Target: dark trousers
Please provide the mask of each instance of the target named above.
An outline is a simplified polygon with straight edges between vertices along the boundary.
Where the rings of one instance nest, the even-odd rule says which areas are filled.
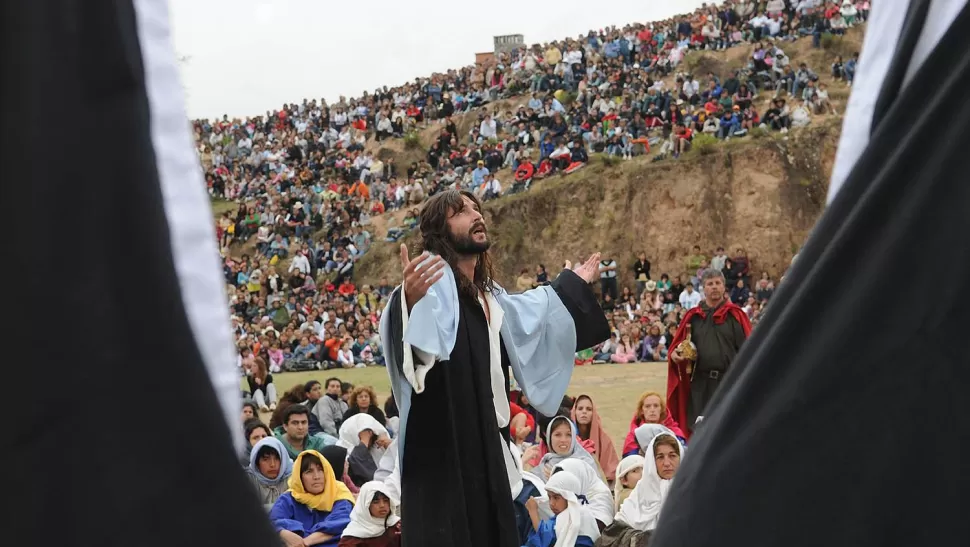
[[[693,432],[695,428],[695,422],[699,416],[704,416],[706,407],[712,398],[721,381],[725,373],[721,371],[696,370],[690,384],[690,396],[688,401],[687,410],[688,424],[679,424],[682,428],[686,428]]]
[[[613,278],[600,278],[601,290],[601,297],[605,297],[606,293],[610,295],[612,300],[615,301],[617,297],[618,293],[617,286],[617,280],[614,276]]]

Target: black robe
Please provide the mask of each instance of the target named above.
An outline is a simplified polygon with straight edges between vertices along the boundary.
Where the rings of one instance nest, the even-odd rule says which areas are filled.
[[[499,443],[500,429],[496,419],[490,377],[488,324],[483,308],[477,301],[460,295],[459,318],[456,342],[450,360],[438,362],[426,376],[424,393],[412,395],[402,454],[402,526],[404,547],[516,547],[520,545],[503,451],[509,451],[508,444]],[[577,338],[577,351],[594,345],[609,337],[609,326],[589,286],[571,271],[565,271],[551,284],[574,320]],[[403,321],[398,312],[401,304],[399,288],[392,294],[388,307],[392,340],[396,355],[403,355]],[[502,347],[502,365],[507,377],[510,366],[504,341]],[[502,428],[501,435],[508,441],[508,428]],[[401,368],[401,362],[386,365]]]
[[[11,545],[45,534],[44,542],[88,546],[192,547],[201,546],[265,547],[280,542],[238,463],[224,412],[204,361],[205,333],[225,340],[224,365],[231,371],[228,332],[209,333],[228,318],[219,277],[212,218],[180,100],[176,61],[164,26],[164,2],[37,0],[2,4],[0,66],[0,139],[5,166],[3,202],[14,215],[4,253],[30,264],[30,275],[9,294],[8,308],[28,311],[11,322],[7,335],[29,351],[30,359],[8,368],[6,403],[17,416],[8,422],[1,460],[8,470],[4,486],[12,499],[3,532]],[[216,321],[193,329],[188,317],[205,301],[190,291],[204,276],[180,278],[175,263],[188,252],[185,240],[202,249],[199,268],[217,296],[203,307]],[[174,216],[166,189],[171,183],[190,196]],[[55,333],[43,328],[53,314],[69,317],[69,325]],[[138,389],[137,405],[118,396]],[[57,396],[37,397],[36,385]],[[170,434],[158,435],[149,430],[160,425]],[[238,421],[238,406],[232,405],[232,418]]]
[[[914,1],[875,106],[870,139],[791,268],[718,391],[674,480],[650,547],[770,547],[963,545],[967,542],[966,497],[970,484],[967,449],[970,445],[970,359],[963,344],[970,329],[966,295],[970,272],[970,100],[970,10],[965,6],[907,85],[902,84],[916,37],[920,36],[919,12],[927,13],[929,1]],[[878,46],[888,30],[870,26],[867,47]],[[907,289],[906,278],[923,281],[923,290]],[[899,10],[905,6],[879,3],[874,9]]]

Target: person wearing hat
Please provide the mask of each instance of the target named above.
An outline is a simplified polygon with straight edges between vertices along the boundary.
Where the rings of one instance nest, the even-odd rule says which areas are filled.
[[[489,170],[485,166],[485,162],[482,160],[478,160],[476,169],[472,170],[472,178],[473,186],[477,187],[481,186],[484,182],[485,176],[489,174]]]
[[[651,265],[648,259],[645,251],[641,250],[638,254],[638,257],[633,266],[634,277],[636,281],[637,297],[638,299],[643,292],[646,285],[650,280],[650,271]],[[651,291],[656,289],[651,289]]]

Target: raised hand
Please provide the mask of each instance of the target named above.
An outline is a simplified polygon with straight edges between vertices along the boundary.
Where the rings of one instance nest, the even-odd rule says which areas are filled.
[[[589,284],[599,277],[599,265],[601,254],[597,252],[592,255],[581,265],[578,264],[574,267],[571,262],[567,260],[565,264],[566,269],[570,269]]]
[[[415,303],[425,296],[428,290],[444,273],[443,267],[447,264],[440,256],[433,256],[426,252],[423,253],[413,260],[409,259],[407,246],[402,243],[400,254],[404,279],[404,294],[409,312]]]

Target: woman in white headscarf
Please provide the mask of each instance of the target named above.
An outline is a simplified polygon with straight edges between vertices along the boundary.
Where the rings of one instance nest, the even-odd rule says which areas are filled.
[[[353,482],[359,486],[374,479],[379,463],[391,441],[389,434],[385,427],[369,414],[361,413],[349,417],[342,423],[339,432],[339,439],[337,444],[347,449],[350,453],[348,457],[349,466],[348,474]]]
[[[545,485],[550,507],[555,516],[551,519],[541,520],[539,516],[538,505],[534,498],[527,501],[527,506],[533,526],[533,530],[524,547],[593,547],[600,533],[596,522],[588,507],[582,504],[578,494],[581,490],[581,480],[568,471],[557,471]]]
[[[643,476],[629,497],[623,502],[613,524],[605,530],[597,543],[597,547],[646,546],[653,531],[656,528],[673,479],[678,469],[685,450],[676,437],[669,433],[661,433],[651,440],[646,450],[647,460],[644,465]]]
[[[579,479],[581,489],[576,493],[581,499],[585,498],[585,502],[588,506],[591,513],[597,522],[600,531],[613,522],[615,513],[612,494],[605,482],[599,477],[594,469],[584,460],[572,459],[566,459],[557,464],[554,474],[565,471],[570,473]]]
[[[401,541],[400,518],[396,515],[399,501],[386,487],[383,482],[371,481],[366,483],[361,487],[357,501],[350,515],[350,522],[343,532],[338,547],[400,547]]]
[[[568,417],[558,416],[552,419],[547,426],[545,440],[548,452],[542,456],[534,471],[544,480],[548,480],[557,464],[562,461],[569,458],[578,459],[586,462],[599,474],[599,464],[594,458],[577,440],[578,431],[575,425]]]

